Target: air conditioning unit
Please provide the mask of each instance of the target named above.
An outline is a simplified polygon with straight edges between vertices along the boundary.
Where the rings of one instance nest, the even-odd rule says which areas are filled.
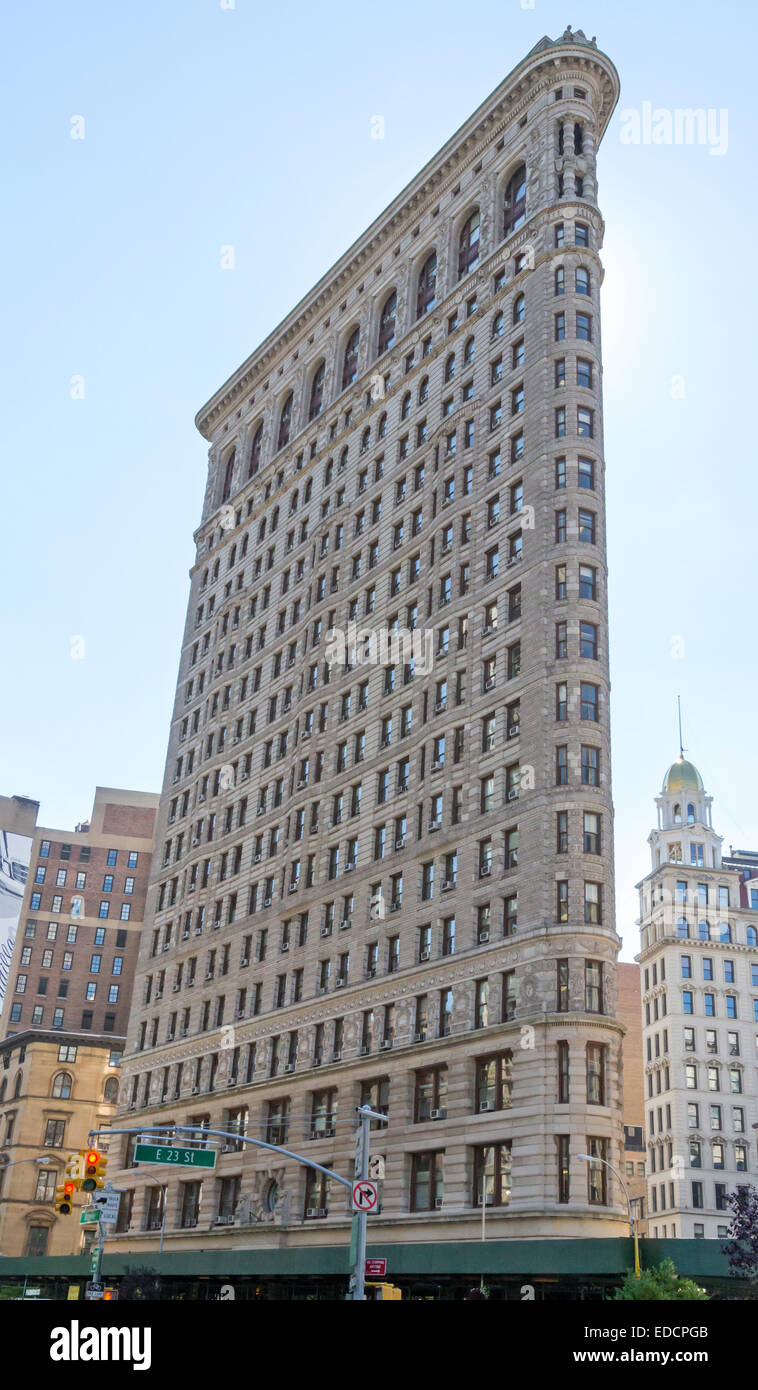
[[[483,1197],[479,1196],[477,1200],[477,1205],[490,1206],[494,1204],[494,1197],[490,1194]]]
[[[219,1225],[226,1225],[233,1224],[235,1216],[231,1215],[218,1216],[214,1224]]]
[[[428,831],[430,832],[438,830],[441,828],[441,822],[438,820],[433,820],[428,823]]]
[[[308,729],[304,729],[301,735],[303,739],[312,737],[311,736],[312,731]]]
[[[341,1061],[342,1057],[342,1050],[338,1050],[333,1052],[332,1059],[335,1063]]]
[[[156,1001],[162,998],[164,992],[160,989],[157,989],[154,998]]]
[[[381,739],[379,744],[380,748],[384,748],[390,746],[391,742],[390,738],[385,736]]]
[[[426,1040],[426,1035],[422,1032],[414,1033],[414,1042],[422,1042]]]
[[[331,926],[321,926],[320,933],[321,937],[327,937],[331,934],[332,930]]]
[[[280,946],[280,953],[287,952],[289,949],[289,942],[283,942]]]
[[[256,853],[253,857],[253,862],[256,863],[260,862],[262,857],[261,853]]]
[[[324,1218],[327,1214],[327,1209],[319,1208],[306,1208],[306,1217],[315,1219],[318,1218]]]
[[[131,1110],[135,1110],[137,1107],[137,1102],[135,1101],[130,1101],[129,1104],[128,1109]]]
[[[172,987],[172,992],[177,993],[180,989],[180,985],[177,981]]]
[[[249,779],[250,773],[247,771],[242,771],[240,775],[240,781]]]
[[[491,872],[491,866],[485,866],[480,868],[479,877],[482,878],[490,876]]]
[[[170,941],[168,941],[163,943],[162,948],[164,952],[168,950],[169,949],[171,944]]]
[[[297,781],[297,790],[304,788],[307,784],[306,779],[302,778]]]
[[[519,562],[521,558],[521,554],[515,554],[508,557],[507,563],[508,567],[510,567]]]
[[[419,952],[419,959],[421,962],[428,961],[431,953],[429,949],[424,949]]]
[[[344,872],[346,873],[354,871],[357,866],[358,865],[354,862],[346,864]]]
[[[494,1102],[488,1101],[480,1102],[479,1109],[480,1113],[483,1112],[489,1112],[494,1111]]]
[[[370,1050],[368,1046],[362,1045],[359,1049],[359,1055],[368,1055]]]
[[[188,979],[187,981],[186,988],[190,988],[194,987],[195,981],[194,979]]]
[[[451,879],[445,879],[442,884],[442,891],[449,891],[455,888],[455,881]]]
[[[440,759],[432,761],[431,770],[433,772],[440,771],[444,769],[444,761]]]
[[[246,955],[241,958],[240,963],[240,967],[245,967],[249,966],[250,962],[250,957]]]
[[[268,897],[264,898],[263,903],[264,907],[269,907],[272,903],[272,897]]]
[[[374,978],[376,975],[377,967],[374,965],[370,965],[366,967],[366,978]]]
[[[191,1095],[195,1095],[199,1094],[200,1089],[199,1086],[195,1085],[191,1087]]]
[[[430,1120],[442,1120],[446,1118],[447,1114],[446,1109],[432,1109],[430,1112]]]
[[[241,735],[235,735],[233,739],[232,738],[232,743],[235,745],[240,743],[241,739]]]
[[[284,1067],[284,1071],[289,1073],[295,1070],[295,1062],[287,1062]]]
[[[201,792],[198,797],[198,801],[203,803],[206,799],[206,794],[205,792]]]
[[[392,1039],[385,1039],[380,1042],[380,1050],[387,1050],[391,1048],[392,1044]]]
[[[435,1209],[441,1209],[443,1206],[443,1198],[435,1198]]]
[[[398,851],[404,849],[406,843],[405,838],[401,837],[395,840],[395,850]]]
[[[196,846],[200,844],[200,836],[197,835],[192,838],[192,846]]]
[[[508,792],[508,800],[511,801],[518,799],[519,793],[517,789],[511,788]]]
[[[481,944],[489,942],[490,936],[489,931],[481,931],[478,936],[478,942]]]
[[[442,502],[442,506],[448,506],[452,504],[455,499],[451,496],[444,496]]]
[[[297,880],[290,884],[288,890],[291,893],[297,892],[299,887],[299,880]]]
[[[348,929],[352,927],[352,917],[342,918],[342,920],[340,923],[340,929],[344,930]]]
[[[335,984],[335,988],[340,988],[345,986],[347,982],[346,977],[341,976],[336,979]]]
[[[390,912],[395,912],[400,910],[401,904],[400,902],[390,902]]]
[[[495,685],[495,678],[487,678],[483,683],[483,689],[486,691],[493,689]]]
[[[438,700],[435,704],[435,712],[440,713],[444,712],[446,708],[446,700]]]
[[[318,993],[321,994],[325,994],[327,991],[327,986],[325,985],[320,985],[318,988]]]
[[[508,727],[508,737],[510,738],[519,736],[520,730],[520,724],[515,724]]]

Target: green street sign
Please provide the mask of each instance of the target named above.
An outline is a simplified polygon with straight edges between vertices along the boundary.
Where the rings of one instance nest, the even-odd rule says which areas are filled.
[[[193,1149],[170,1146],[161,1146],[144,1143],[136,1143],[134,1151],[134,1162],[146,1162],[176,1166],[189,1166],[214,1169],[216,1162],[216,1152],[212,1150]]]
[[[81,1211],[80,1216],[80,1224],[83,1225],[99,1221],[101,1214],[100,1210],[87,1208]]]

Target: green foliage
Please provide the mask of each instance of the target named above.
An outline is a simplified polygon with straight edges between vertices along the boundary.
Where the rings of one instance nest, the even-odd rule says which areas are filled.
[[[628,1272],[620,1289],[617,1290],[613,1301],[709,1301],[709,1295],[691,1279],[678,1276],[672,1260],[666,1259],[658,1266],[642,1270],[640,1278],[636,1277],[633,1270]]]

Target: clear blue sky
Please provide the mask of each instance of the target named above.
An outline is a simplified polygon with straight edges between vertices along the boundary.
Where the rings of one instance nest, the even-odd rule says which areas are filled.
[[[636,947],[634,882],[646,872],[654,793],[676,750],[676,692],[683,694],[686,744],[716,799],[715,819],[728,844],[758,848],[754,785],[756,486],[754,461],[756,150],[754,20],[747,3],[585,3],[571,11],[547,0],[482,0],[469,10],[452,1],[266,6],[247,0],[135,0],[128,4],[40,2],[5,11],[2,109],[5,208],[0,227],[4,279],[2,353],[4,435],[2,568],[4,669],[0,692],[4,736],[0,791],[39,798],[43,824],[69,826],[88,814],[95,784],[159,790],[207,452],[192,422],[198,408],[541,36],[581,26],[617,64],[623,94],[599,157],[600,204],[606,220],[604,336],[618,905],[627,959]],[[623,144],[622,110],[664,107],[728,109],[728,149]],[[220,247],[234,246],[236,269],[220,269]],[[371,117],[385,118],[385,139],[370,139]],[[85,117],[85,140],[70,139],[74,116]],[[84,400],[71,400],[71,377],[84,377]],[[684,399],[671,398],[674,376],[684,377]],[[84,638],[84,659],[70,656],[75,637]]]

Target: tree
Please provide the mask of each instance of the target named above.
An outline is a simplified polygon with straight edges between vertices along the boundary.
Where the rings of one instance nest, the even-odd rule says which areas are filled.
[[[621,1287],[616,1291],[613,1301],[709,1301],[709,1295],[691,1279],[678,1276],[672,1260],[666,1259],[658,1266],[643,1270],[639,1279],[630,1269]]]
[[[155,1270],[148,1267],[140,1266],[131,1267],[127,1266],[118,1284],[119,1300],[142,1300],[159,1301],[164,1297],[160,1285],[160,1280]]]
[[[754,1283],[758,1282],[758,1191],[752,1184],[741,1185],[727,1196],[727,1200],[732,1212],[732,1218],[728,1232],[728,1243],[722,1247],[722,1253],[727,1255],[732,1276],[744,1279]]]

